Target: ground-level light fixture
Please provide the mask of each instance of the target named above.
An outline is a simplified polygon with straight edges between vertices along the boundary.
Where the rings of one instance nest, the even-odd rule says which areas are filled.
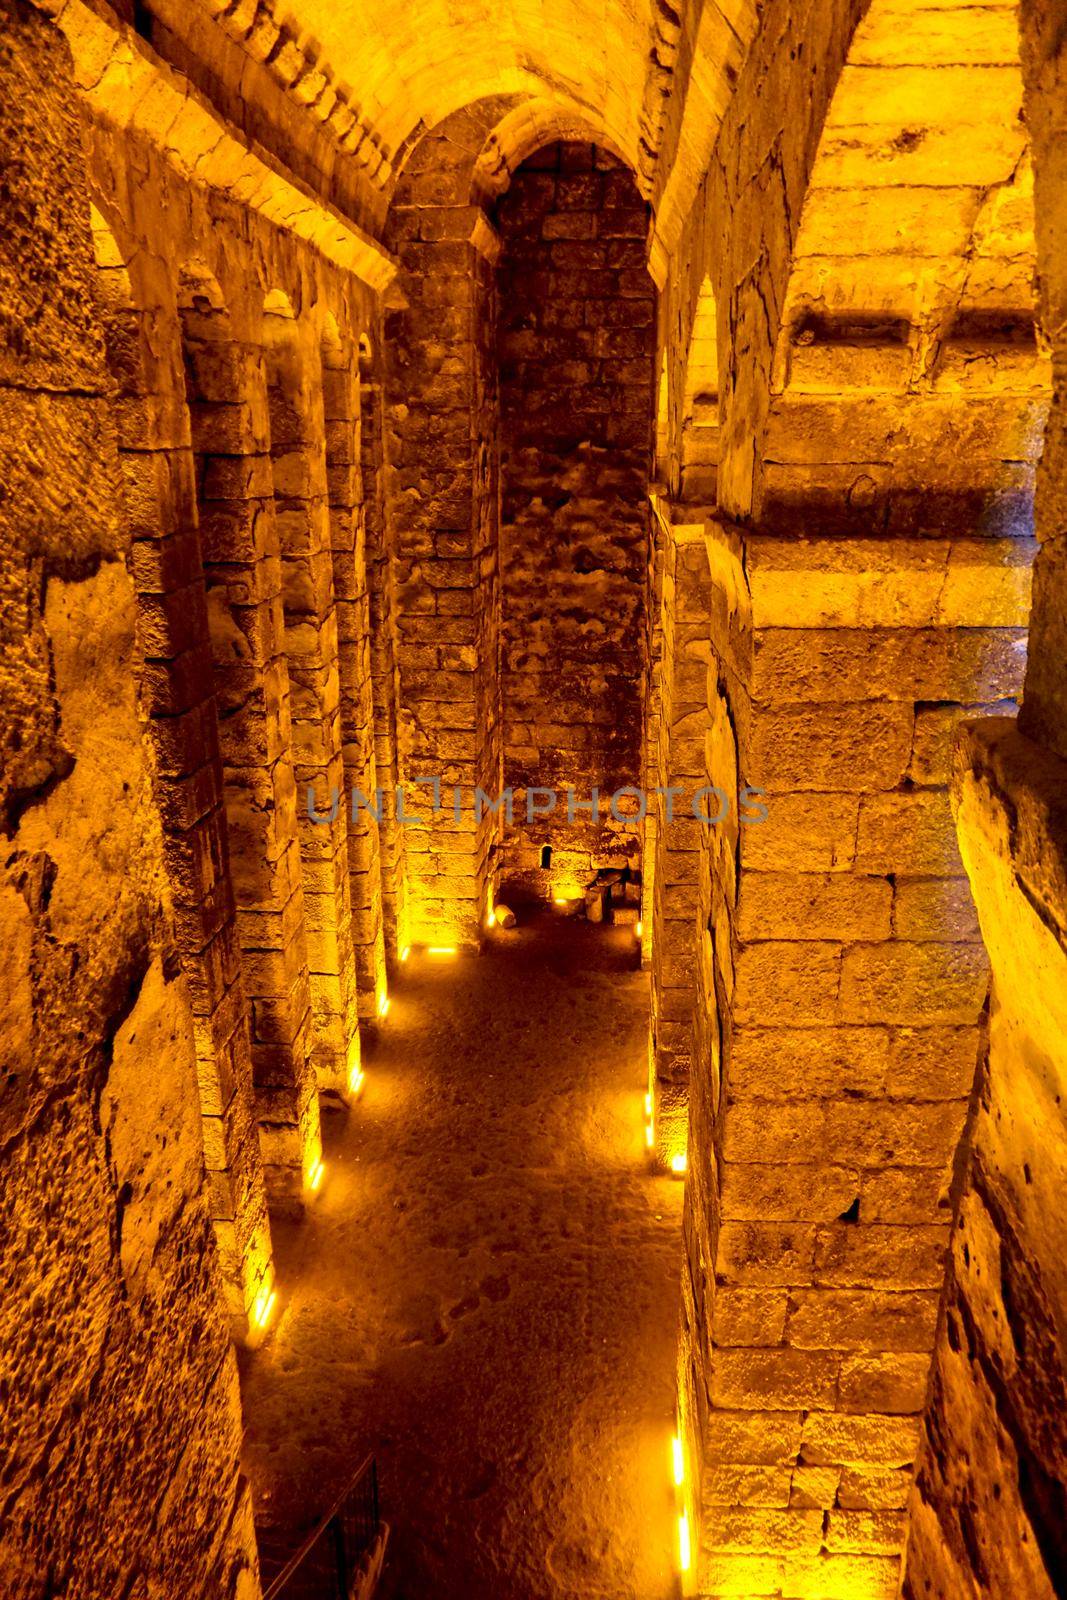
[[[670,1164],[670,1169],[673,1174],[677,1176],[684,1176],[687,1170],[687,1157],[686,1153],[677,1153],[671,1157]]]
[[[434,956],[455,956],[458,952],[458,946],[433,946],[427,947],[427,954]]]
[[[691,1569],[692,1561],[691,1541],[688,1514],[683,1510],[678,1516],[678,1551],[679,1567],[682,1574],[688,1574]]]
[[[317,1192],[321,1184],[325,1169],[323,1160],[320,1155],[316,1160],[308,1173],[307,1182],[308,1188],[313,1192]]]
[[[399,960],[403,963],[407,962],[411,952],[410,950],[410,946],[405,946],[401,949]]]
[[[379,998],[377,1006],[377,1015],[380,1020],[384,1020],[388,1013],[391,1001],[387,995],[383,994]]]
[[[363,1087],[365,1080],[365,1073],[361,1066],[357,1065],[350,1072],[348,1083],[348,1090],[351,1097],[358,1097]]]
[[[252,1320],[255,1327],[261,1331],[265,1330],[269,1325],[277,1299],[276,1291],[269,1283],[261,1291],[257,1297],[252,1310]]]

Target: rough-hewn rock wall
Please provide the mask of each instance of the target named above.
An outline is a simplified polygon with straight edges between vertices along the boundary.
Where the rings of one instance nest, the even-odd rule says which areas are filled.
[[[1064,1125],[1067,962],[1067,777],[1063,684],[1064,598],[1064,314],[1067,292],[1063,250],[1067,124],[1067,69],[1059,8],[1034,3],[1022,10],[1027,119],[1034,149],[1038,256],[1042,320],[1052,349],[1054,392],[1037,491],[1038,556],[1024,706],[1018,724],[983,721],[967,727],[957,752],[953,795],[961,848],[993,970],[989,1049],[975,1100],[973,1130],[950,1263],[944,1312],[925,1422],[923,1452],[911,1509],[905,1593],[911,1600],[954,1600],[959,1594],[1051,1600],[1067,1591],[1067,1281],[1063,1258],[1067,1129]]]
[[[1067,1282],[1062,1249],[1067,1132],[1063,1119],[1065,1076],[1062,1045],[1067,1016],[1067,764],[1020,735],[1012,721],[992,720],[969,725],[957,754],[954,794],[960,840],[994,974],[988,1053],[978,1085],[970,1149],[953,1239],[943,1317],[925,1419],[923,1452],[911,1505],[905,1594],[909,1600],[950,1600],[972,1594],[1003,1600],[1023,1594],[1042,1600],[1062,1595],[1067,1577],[1067,1334]]]
[[[646,211],[632,177],[616,158],[584,142],[548,144],[518,168],[496,211],[503,247],[499,268],[499,356],[501,367],[501,553],[503,632],[504,777],[515,796],[515,822],[506,832],[505,876],[550,893],[577,894],[593,868],[626,860],[626,832],[607,810],[614,791],[640,782],[645,577],[649,550],[647,490],[652,448],[652,360],[655,332],[654,287],[645,268]],[[563,797],[545,818],[528,821],[528,788],[574,789],[583,802],[597,788],[605,809],[598,823],[584,809],[570,821]],[[552,847],[551,869],[540,870],[543,847]]]
[[[146,712],[152,681],[142,658],[116,430],[97,314],[85,165],[66,49],[54,28],[23,0],[10,0],[0,35],[0,157],[9,196],[0,251],[0,544],[4,558],[3,646],[5,871],[3,889],[3,1197],[0,1337],[4,1592],[16,1600],[153,1591],[161,1596],[254,1600],[259,1591],[248,1495],[239,1474],[240,1426],[237,1380],[206,1196],[193,1017],[170,901]]]

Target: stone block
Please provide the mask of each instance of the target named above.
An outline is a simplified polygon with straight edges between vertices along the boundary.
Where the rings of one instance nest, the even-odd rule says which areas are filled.
[[[937,1322],[939,1296],[933,1292],[865,1290],[795,1289],[790,1295],[786,1342],[801,1348],[855,1349],[862,1351],[930,1351]],[[894,1408],[871,1404],[865,1410],[888,1410]]]
[[[814,1226],[787,1222],[727,1222],[720,1227],[716,1260],[716,1275],[720,1280],[732,1283],[774,1285],[809,1284],[812,1280],[816,1231]]]
[[[931,1164],[925,1169],[908,1167],[866,1171],[861,1177],[861,1213],[868,1221],[901,1224],[911,1223],[926,1224],[949,1220],[951,1214],[950,1197],[950,1181],[955,1148],[954,1144],[939,1164]]]
[[[926,1225],[902,1226],[839,1223],[820,1230],[815,1247],[814,1280],[815,1284],[902,1289],[940,1289],[943,1279],[948,1236],[947,1226]]]
[[[880,941],[889,938],[893,889],[884,878],[851,876],[840,873],[813,874],[743,872],[737,911],[737,935],[744,942],[767,939],[797,940]]]
[[[890,1022],[904,1025],[975,1023],[984,1007],[988,990],[988,962],[983,947],[959,943],[896,943],[856,946],[845,952],[841,969],[840,1010],[844,1021]]]
[[[917,1414],[923,1410],[930,1364],[929,1353],[890,1352],[876,1355],[864,1354],[845,1358],[841,1366],[838,1405],[843,1412],[865,1413],[874,1410],[888,1414]]]
[[[949,878],[962,876],[962,870],[947,791],[917,791],[906,793],[866,796],[860,801],[855,861],[856,871],[874,874]]]
[[[734,1020],[739,1026],[748,1023],[795,1025],[811,1025],[833,1021],[837,1017],[842,955],[841,945],[828,942],[796,942],[770,941],[741,948],[737,955],[735,971]],[[856,1020],[879,1020],[868,1015]],[[885,946],[873,946],[874,951],[882,951]],[[849,951],[848,957],[854,959],[857,952]]]
[[[705,1470],[703,1482],[703,1502],[705,1506],[760,1507],[783,1509],[789,1504],[791,1473],[789,1465],[771,1466],[754,1466],[714,1465]]]
[[[737,1027],[734,1032],[729,1071],[731,1098],[788,1101],[817,1097],[880,1096],[885,1090],[890,1058],[890,1031],[884,1028],[856,1026],[797,1028]]]
[[[718,1407],[709,1413],[705,1441],[705,1459],[712,1463],[766,1465],[792,1465],[800,1448],[804,1419],[801,1411],[735,1410]]]
[[[729,1409],[756,1410],[792,1408],[812,1411],[834,1404],[841,1359],[836,1354],[816,1351],[729,1348],[714,1350],[709,1378],[709,1393],[714,1406]]]
[[[921,941],[925,940],[980,943],[981,935],[969,886],[965,878],[904,878],[896,876],[893,894],[892,929],[894,937],[906,941]]]
[[[769,796],[799,791],[875,793],[895,788],[906,772],[911,755],[915,712],[910,703],[877,702],[869,704],[841,704],[830,718],[820,706],[751,706],[743,717],[740,750],[746,782],[766,790]]]
[[[823,1517],[820,1511],[735,1508],[722,1508],[711,1521],[705,1536],[708,1545],[715,1551],[778,1552],[817,1551],[821,1545]]]
[[[766,821],[750,823],[740,828],[740,849],[742,876],[746,868],[761,872],[823,873],[849,871],[854,864],[859,801],[858,796],[823,792],[800,794],[775,794],[764,797],[767,812]]]
[[[860,1191],[861,1177],[858,1169],[826,1164],[810,1164],[822,1151],[821,1141],[812,1147],[805,1141],[790,1141],[787,1158],[751,1165],[726,1158],[720,1168],[722,1217],[738,1221],[798,1221],[827,1222],[836,1220],[851,1207]],[[766,1139],[759,1150],[758,1129],[767,1127],[767,1107],[747,1107],[744,1127],[733,1129],[732,1124],[740,1108],[734,1108],[728,1114],[728,1153],[744,1140],[751,1151],[769,1156]]]
[[[920,1431],[919,1418],[881,1415],[844,1415],[814,1410],[804,1419],[800,1447],[800,1460],[809,1465],[841,1465],[868,1468],[877,1466],[899,1468],[909,1467],[914,1463],[919,1447]]]

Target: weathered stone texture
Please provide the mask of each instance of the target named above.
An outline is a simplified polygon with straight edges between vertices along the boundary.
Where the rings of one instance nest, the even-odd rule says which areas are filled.
[[[403,264],[402,289],[408,304],[387,316],[389,491],[396,521],[397,658],[400,690],[399,773],[405,796],[410,937],[429,944],[476,943],[494,878],[501,817],[474,807],[476,787],[495,801],[501,786],[499,646],[496,306],[493,232],[479,206],[471,204],[474,166],[505,102],[488,101],[457,115],[423,138],[410,158],[390,212],[390,237]],[[452,798],[455,786],[462,791],[458,810]]]
[[[648,476],[652,445],[653,283],[643,272],[647,213],[629,173],[618,161],[589,144],[563,143],[546,145],[517,169],[496,211],[503,248],[499,266],[502,643],[505,783],[515,794],[515,823],[505,836],[505,876],[546,893],[578,894],[595,868],[635,862],[639,831],[609,814],[608,803],[617,789],[640,782],[645,577],[649,555]],[[596,788],[604,800],[599,822],[583,810],[571,822],[562,797],[553,815],[528,820],[528,789],[573,789],[583,803]],[[552,851],[552,870],[542,872],[540,851]]]
[[[1,536],[6,579],[0,688],[6,726],[20,738],[5,765],[4,987],[3,1218],[0,1336],[4,1587],[13,1600],[36,1600],[47,1593],[113,1595],[150,1587],[160,1595],[253,1599],[259,1589],[248,1493],[238,1471],[241,1434],[237,1381],[207,1203],[192,1010],[180,967],[140,684],[137,608],[120,508],[120,465],[99,333],[88,200],[66,48],[52,25],[23,0],[12,0],[0,36],[0,158],[9,200],[0,250]]]
[[[943,1600],[960,1593],[1051,1596],[1059,1592],[1067,1565],[1064,1464],[1067,1459],[1065,1369],[1060,1322],[1067,1294],[1059,1239],[1063,1228],[1062,1051],[1067,871],[1064,854],[1065,765],[1022,737],[1009,720],[971,724],[960,746],[954,793],[962,848],[995,976],[988,1052],[976,1096],[966,1172],[953,1238],[944,1316],[924,1425],[924,1448],[911,1508],[906,1595]]]
[[[698,1592],[756,1600],[895,1600],[906,1531],[908,1600],[1050,1598],[1065,1588],[1063,994],[1067,992],[1065,474],[1067,99],[1061,9],[1048,1],[596,5],[371,7],[356,30],[347,0],[300,0],[290,20],[269,0],[1,0],[0,539],[3,549],[0,793],[7,849],[3,1252],[4,1572],[14,1600],[130,1594],[254,1600],[257,1587],[229,1329],[246,1338],[274,1281],[266,1196],[298,1208],[321,1176],[320,1094],[359,1087],[360,1030],[384,1013],[388,961],[413,943],[476,945],[502,879],[575,897],[594,866],[641,863],[654,1146],[664,1160],[688,1148],[679,1391]],[[661,789],[644,824],[524,814],[530,787],[612,790]],[[655,519],[648,514],[654,350],[658,366]],[[714,825],[688,809],[705,783],[729,800]],[[514,821],[471,801],[514,789]]]
[[[651,1112],[655,1153],[664,1163],[685,1155],[688,1117],[688,1086],[692,1049],[699,869],[702,827],[693,806],[705,783],[705,740],[708,720],[706,691],[709,578],[702,526],[674,522],[669,505],[655,503],[659,602],[656,661],[654,758],[646,778],[651,816],[646,821],[644,871],[651,881],[645,896],[649,908],[652,981],[649,1039]]]
[[[981,697],[1019,692],[1023,664],[1013,610],[995,599],[999,569],[960,544],[960,600],[945,610],[956,544],[946,545],[937,592],[900,606],[908,572],[924,571],[923,552],[909,542],[872,544],[870,557],[813,534],[793,541],[707,522],[712,656],[708,680],[707,778],[738,800],[745,784],[760,789],[767,819],[705,829],[698,915],[698,999],[694,1040],[682,1359],[684,1412],[695,1420],[691,1446],[703,1472],[751,1464],[745,1456],[723,1457],[711,1446],[718,1411],[876,1418],[917,1417],[923,1409],[949,1230],[954,1162],[978,1055],[988,978],[942,782],[918,787],[909,773],[921,705],[960,706]],[[808,1549],[835,1583],[833,1561],[864,1561],[891,1593],[903,1534],[900,1518],[855,1521],[809,1538],[805,1508],[820,1506],[833,1519],[844,1469],[876,1470],[878,1460],[858,1450],[822,1479],[805,1477],[810,1458],[799,1450],[777,1490],[780,1518],[766,1521],[762,1575],[744,1583],[780,1582],[782,1593],[802,1593],[809,1578],[796,1553]],[[716,1513],[704,1513],[699,1582],[716,1594],[743,1580]],[[995,615],[988,655],[983,627],[967,627],[969,602],[977,619]]]

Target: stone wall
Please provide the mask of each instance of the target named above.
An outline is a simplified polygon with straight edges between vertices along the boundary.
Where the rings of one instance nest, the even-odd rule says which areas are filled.
[[[58,32],[23,0],[11,0],[0,37],[0,156],[9,198],[0,250],[0,539],[5,561],[3,644],[5,874],[3,888],[3,1130],[2,1315],[4,1528],[0,1540],[5,1593],[18,1600],[58,1593],[254,1600],[259,1588],[248,1492],[238,1471],[241,1437],[237,1377],[209,1211],[197,1083],[197,1034],[168,879],[148,719],[156,674],[144,662],[129,533],[121,515],[123,474],[98,312],[85,168],[68,52]]]
[[[480,206],[472,203],[473,169],[500,108],[491,102],[455,116],[423,138],[407,163],[390,210],[389,235],[403,267],[399,287],[406,304],[387,316],[389,467],[388,489],[396,522],[397,657],[400,695],[400,780],[405,789],[410,938],[433,945],[471,944],[478,939],[493,883],[499,820],[490,810],[475,810],[476,787],[495,802],[500,785],[497,401],[495,341],[497,239]]]
[[[692,1052],[702,823],[694,810],[713,818],[719,809],[716,797],[700,794],[706,783],[707,675],[710,648],[707,637],[710,587],[703,523],[684,523],[685,509],[655,502],[662,543],[655,712],[655,757],[649,778],[650,816],[646,823],[646,915],[649,920],[648,956],[651,966],[650,1048],[650,1111],[655,1157],[666,1165],[685,1162],[688,1131],[688,1091]]]
[[[682,1376],[702,1502],[699,1592],[803,1596],[851,1586],[870,1596],[896,1595],[905,1503],[926,1390],[952,1205],[955,1158],[982,1037],[988,971],[954,838],[946,788],[952,731],[969,707],[1017,695],[1022,678],[1028,567],[995,541],[850,541],[799,535],[789,540],[712,523],[707,526],[712,585],[709,779],[735,797],[745,784],[764,790],[765,822],[708,830],[697,949],[700,995],[692,1093]]]
[[[501,551],[503,635],[504,780],[515,796],[515,819],[505,836],[504,877],[545,894],[577,895],[597,867],[636,861],[634,828],[611,817],[607,802],[618,788],[640,783],[645,580],[649,548],[647,491],[652,449],[652,365],[655,313],[654,287],[645,268],[646,213],[632,177],[617,159],[587,143],[548,144],[520,165],[496,210],[503,248],[499,266],[501,431]],[[528,789],[573,789],[583,802],[598,788],[605,812],[598,822],[583,809],[571,823],[562,798],[552,814],[530,821]],[[542,869],[542,851],[548,847],[552,865]]]

